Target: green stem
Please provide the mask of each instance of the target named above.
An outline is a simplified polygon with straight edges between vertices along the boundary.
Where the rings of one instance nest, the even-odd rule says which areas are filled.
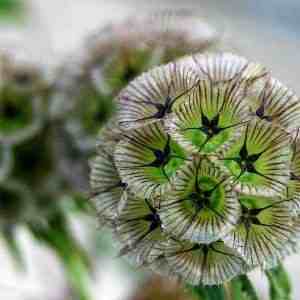
[[[196,286],[193,286],[189,285],[188,287],[190,290],[195,299],[196,300],[225,300],[225,290],[223,286],[222,285],[218,286],[204,286],[200,284]]]
[[[227,282],[220,286],[205,286],[201,285],[195,286],[188,286],[195,300],[259,300],[259,299],[253,286],[247,275],[239,275],[229,282]]]
[[[233,279],[230,283],[230,297],[227,299],[234,300],[259,300],[259,299],[253,286],[247,275],[240,275]]]
[[[292,299],[291,292],[291,287],[289,277],[287,273],[282,264],[278,264],[278,266],[269,270],[265,272],[267,277],[269,281],[269,287],[270,299],[275,300],[290,300]]]

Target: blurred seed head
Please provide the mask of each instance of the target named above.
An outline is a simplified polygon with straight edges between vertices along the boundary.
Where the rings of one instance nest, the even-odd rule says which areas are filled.
[[[42,126],[42,120],[44,117],[44,106],[46,105],[45,92],[46,94],[47,85],[41,69],[29,62],[19,61],[8,52],[0,53],[0,76],[1,80],[0,91],[0,141],[4,143],[13,144],[21,142],[27,138],[34,135]]]
[[[74,142],[82,152],[93,152],[93,147],[99,127],[110,118],[115,109],[114,98],[123,87],[131,80],[151,67],[170,61],[177,57],[193,52],[206,51],[216,43],[218,36],[215,30],[199,18],[187,12],[160,12],[142,16],[134,16],[120,23],[108,25],[103,29],[89,36],[83,46],[73,58],[68,59],[63,69],[58,72],[56,84],[56,92],[53,98],[51,112],[58,117],[66,120],[66,128],[74,138]]]

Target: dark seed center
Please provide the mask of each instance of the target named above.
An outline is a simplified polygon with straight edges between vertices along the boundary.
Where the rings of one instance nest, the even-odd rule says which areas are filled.
[[[202,127],[199,129],[202,131],[207,135],[210,137],[211,137],[220,133],[223,129],[218,126],[219,120],[219,114],[216,115],[213,119],[209,120],[202,112],[201,121],[202,119]]]
[[[258,214],[264,209],[258,208],[254,208],[250,209],[244,206],[242,206],[242,213],[241,222],[245,224],[248,228],[249,227],[253,224],[256,225],[261,225],[261,223],[259,219],[258,218]]]
[[[210,198],[211,194],[210,191],[199,191],[197,192],[193,192],[189,195],[188,199],[192,202],[193,207],[198,211],[199,211],[206,207],[210,205]]]
[[[156,229],[157,228],[161,226],[161,221],[159,216],[157,212],[156,211],[154,212],[149,214],[145,216],[144,220],[150,222],[150,229],[151,231]]]
[[[17,106],[12,103],[8,101],[4,103],[1,106],[1,114],[2,114],[4,118],[8,119],[12,119],[16,118],[20,115],[21,111]]]

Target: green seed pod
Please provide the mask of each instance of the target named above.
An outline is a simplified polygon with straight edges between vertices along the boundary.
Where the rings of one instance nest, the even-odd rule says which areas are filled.
[[[117,99],[117,122],[112,122],[102,131],[97,144],[98,151],[95,159],[91,164],[91,184],[93,199],[100,221],[109,219],[109,225],[115,229],[115,237],[121,245],[120,254],[127,257],[138,266],[146,266],[167,276],[176,276],[193,285],[219,285],[256,267],[267,268],[274,267],[278,262],[297,248],[299,237],[299,153],[300,101],[294,93],[273,77],[267,69],[242,57],[228,53],[214,53],[205,55],[197,54],[152,69],[133,80],[120,93]]]

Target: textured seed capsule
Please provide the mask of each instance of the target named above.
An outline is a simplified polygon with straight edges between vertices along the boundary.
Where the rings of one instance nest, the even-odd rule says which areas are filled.
[[[297,249],[299,237],[300,177],[299,125],[300,101],[296,95],[272,76],[268,70],[259,64],[230,53],[214,53],[205,55],[197,54],[152,69],[136,78],[125,87],[118,96],[116,120],[108,125],[115,130],[104,131],[99,140],[99,149],[107,144],[112,150],[110,165],[114,164],[114,176],[126,186],[126,191],[110,203],[115,212],[113,219],[117,239],[121,245],[121,254],[131,258],[132,262],[140,266],[146,266],[166,276],[175,276],[194,285],[212,285],[221,284],[256,267],[269,268]],[[92,187],[105,178],[104,170],[108,161],[102,162],[104,154],[99,152],[92,166]],[[106,205],[106,201],[99,198],[99,205]]]

